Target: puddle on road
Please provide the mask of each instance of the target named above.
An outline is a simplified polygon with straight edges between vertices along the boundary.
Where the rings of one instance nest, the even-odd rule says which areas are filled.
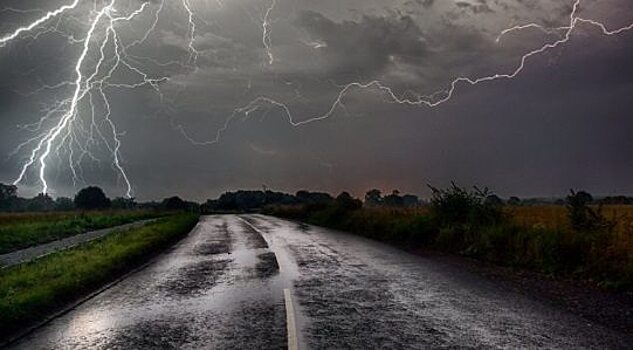
[[[256,249],[269,248],[268,244],[261,234],[252,228],[249,224],[245,222],[241,222],[241,224],[246,240],[245,244],[247,248],[252,249]]]
[[[222,260],[205,260],[180,268],[176,274],[175,278],[171,279],[158,287],[171,295],[177,295],[184,296],[200,294],[216,285],[220,279],[226,272],[232,260],[226,259]]]
[[[228,242],[224,241],[213,241],[209,242],[205,242],[197,244],[194,248],[194,253],[200,255],[207,255],[228,254],[230,251],[230,246]]]
[[[202,219],[197,229],[171,252],[143,271],[134,275],[29,337],[22,344],[22,349],[71,347],[76,348],[117,349],[141,348],[160,349],[183,349],[216,348],[258,348],[277,349],[287,347],[286,319],[283,289],[289,286],[287,261],[279,262],[262,235],[237,217],[208,217]],[[280,265],[285,269],[282,275]]]
[[[265,253],[257,255],[258,261],[254,269],[255,275],[258,279],[263,279],[271,277],[279,273],[279,265],[275,253],[271,252]]]
[[[169,319],[145,321],[135,324],[130,327],[124,328],[117,331],[111,336],[105,336],[102,344],[97,343],[91,345],[91,348],[104,349],[132,349],[136,348],[151,349],[180,349],[185,345],[199,340],[199,336],[194,331],[191,326],[190,322],[184,322],[182,319],[170,318]]]

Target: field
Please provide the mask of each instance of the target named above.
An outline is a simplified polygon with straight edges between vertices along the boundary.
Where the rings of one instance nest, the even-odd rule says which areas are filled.
[[[132,210],[128,211],[111,211],[36,213],[0,213],[0,254],[2,254],[67,237],[89,231],[116,226],[140,220],[154,218],[165,214],[150,210]]]
[[[0,338],[32,322],[39,320],[65,304],[91,292],[133,268],[170,245],[187,234],[199,220],[196,214],[180,214],[163,218],[139,228],[113,233],[104,238],[18,266],[0,270],[0,327],[3,331]]]
[[[603,206],[600,213],[614,225],[598,229],[575,229],[570,221],[568,208],[562,205],[524,206],[506,206],[492,210],[492,214],[478,207],[466,208],[459,212],[459,205],[436,208],[432,206],[418,209],[366,208],[350,211],[340,210],[335,204],[327,207],[313,208],[302,206],[281,206],[271,207],[266,210],[268,214],[305,221],[314,224],[352,232],[375,239],[392,243],[409,249],[428,248],[471,257],[501,265],[537,271],[553,276],[586,280],[610,288],[633,291],[633,206]],[[596,212],[597,207],[589,206]]]

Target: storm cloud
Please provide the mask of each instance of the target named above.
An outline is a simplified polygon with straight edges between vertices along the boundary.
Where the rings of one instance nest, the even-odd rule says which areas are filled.
[[[434,108],[400,105],[375,88],[350,90],[329,118],[294,128],[288,121],[288,109],[296,122],[327,114],[345,84],[379,80],[393,88],[396,95],[411,98],[446,89],[454,78],[513,72],[522,55],[556,39],[556,35],[528,29],[496,39],[501,30],[517,24],[532,23],[555,27],[567,24],[573,1],[483,0],[367,0],[277,1],[269,16],[270,40],[274,63],[269,65],[263,35],[265,16],[272,1],[214,1],[190,0],[196,26],[193,43],[198,55],[193,65],[190,59],[188,15],[179,1],[157,1],[148,4],[148,11],[120,29],[122,43],[131,43],[144,35],[157,18],[157,25],[144,41],[126,51],[130,61],[152,76],[169,78],[159,84],[160,92],[147,85],[137,89],[106,89],[112,108],[112,118],[120,132],[122,160],[138,199],[154,199],[174,194],[200,200],[237,188],[271,188],[293,192],[302,188],[335,192],[349,190],[357,194],[374,187],[389,191],[394,189],[426,195],[426,183],[442,186],[454,180],[467,185],[486,185],[503,195],[556,196],[575,186],[600,194],[633,193],[633,158],[627,150],[633,146],[630,92],[633,87],[633,31],[616,36],[604,36],[594,27],[580,24],[569,43],[529,60],[524,71],[513,80],[501,80],[473,86],[460,85],[451,101]],[[33,127],[53,104],[67,97],[73,86],[55,86],[72,79],[84,32],[96,2],[89,1],[74,12],[0,49],[0,150],[6,158],[0,167],[0,182],[13,182],[29,154],[27,147],[14,154],[15,147],[37,134]],[[113,196],[123,195],[121,178],[113,168],[109,149],[103,144],[82,162],[80,181],[73,181],[64,154],[51,158],[49,177],[53,195],[67,195],[87,184],[100,184]],[[633,5],[624,0],[594,1],[582,1],[581,16],[606,22],[611,29],[633,22]],[[10,1],[0,13],[0,33],[7,33],[42,14],[32,9],[51,10],[65,1]],[[20,189],[25,196],[39,191],[36,171],[30,171]],[[139,0],[120,0],[116,10],[127,14],[139,7]],[[283,103],[287,110],[275,104],[258,104],[256,108],[240,109],[261,96]],[[123,70],[113,77],[113,82],[132,82],[136,76]],[[80,115],[90,116],[90,108],[81,105]],[[94,47],[89,60],[96,62]]]

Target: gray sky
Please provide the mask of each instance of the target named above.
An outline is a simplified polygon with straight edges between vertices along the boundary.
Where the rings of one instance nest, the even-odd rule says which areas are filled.
[[[400,97],[409,99],[446,89],[457,76],[477,77],[512,72],[524,54],[560,37],[533,29],[512,33],[495,42],[500,31],[518,24],[535,23],[548,27],[568,26],[573,0],[277,0],[271,11],[273,0],[188,0],[196,27],[192,45],[198,59],[192,59],[188,14],[181,0],[167,1],[156,17],[162,1],[153,0],[137,18],[115,24],[120,47],[143,38],[157,17],[156,25],[143,42],[122,53],[127,64],[114,71],[105,89],[120,142],[120,165],[124,168],[137,199],[155,199],[174,194],[202,201],[230,189],[266,187],[291,192],[301,189],[354,192],[359,195],[372,188],[427,194],[426,183],[442,186],[454,180],[465,185],[486,185],[502,195],[537,196],[563,195],[570,187],[583,188],[598,194],[633,193],[633,161],[632,150],[633,31],[611,36],[602,35],[596,27],[580,23],[567,43],[527,61],[526,67],[515,79],[486,82],[476,86],[458,85],[452,99],[436,107],[399,105],[376,88],[349,89],[329,118],[293,127],[283,104],[296,123],[327,114],[346,83],[380,81]],[[64,85],[43,89],[76,79],[75,69],[90,22],[106,2],[87,0],[77,7],[0,48],[0,152],[6,159],[0,167],[0,182],[14,182],[35,144],[30,143],[13,155],[17,145],[52,128],[66,109],[44,121],[38,132],[36,124],[55,104],[72,96],[75,86]],[[100,184],[112,197],[126,194],[126,185],[119,169],[113,163],[114,140],[98,90],[93,90],[93,108],[87,97],[78,104],[70,138],[55,143],[47,162],[46,177],[51,195],[68,195],[87,184]],[[3,0],[0,15],[0,37],[72,0]],[[603,22],[611,29],[633,23],[633,4],[627,0],[582,1],[578,16]],[[95,69],[107,28],[104,20],[97,28],[81,72],[86,76]],[[19,186],[23,196],[41,191],[36,163]],[[138,0],[116,0],[114,16],[127,16],[143,4]],[[140,77],[130,66],[154,78],[169,78],[155,85],[129,89],[119,85],[139,83]],[[112,40],[104,49],[106,59],[97,75],[102,76],[115,61]],[[263,97],[279,103],[250,102]],[[269,42],[264,37],[264,27],[269,31]],[[270,65],[266,44],[274,61]]]

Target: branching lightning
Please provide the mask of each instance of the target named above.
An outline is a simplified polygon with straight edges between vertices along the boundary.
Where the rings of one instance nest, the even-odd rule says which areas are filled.
[[[607,36],[620,34],[633,29],[633,23],[610,31],[605,24],[590,19],[586,19],[578,16],[581,0],[575,0],[568,24],[562,27],[550,28],[534,23],[512,27],[502,31],[495,41],[500,42],[503,36],[509,35],[514,32],[530,29],[537,29],[547,34],[558,34],[559,38],[524,54],[514,69],[509,72],[496,74],[474,78],[464,76],[455,78],[446,89],[436,91],[429,94],[420,94],[415,98],[403,97],[398,95],[393,88],[378,80],[366,82],[352,82],[343,86],[330,106],[324,114],[300,119],[295,118],[288,105],[266,96],[257,97],[246,105],[237,109],[227,118],[228,123],[238,115],[247,115],[259,109],[270,107],[279,109],[285,116],[291,126],[296,127],[327,119],[331,117],[339,108],[343,107],[343,100],[352,90],[375,89],[385,94],[388,99],[394,103],[412,106],[424,106],[432,108],[437,107],[451,100],[460,85],[469,85],[474,86],[482,83],[505,79],[514,79],[525,69],[526,65],[531,58],[538,56],[569,42],[574,32],[580,24],[584,23],[598,28],[602,34]],[[202,142],[193,140],[186,135],[194,144],[203,145],[218,143],[221,133],[227,129],[226,123],[213,140]]]
[[[83,39],[76,41],[82,44],[82,50],[74,65],[75,80],[60,83],[53,86],[45,86],[41,89],[57,89],[72,86],[72,94],[67,98],[52,105],[37,123],[25,126],[29,130],[38,134],[17,146],[14,155],[24,148],[33,145],[29,156],[13,184],[21,184],[31,168],[36,167],[41,185],[41,193],[49,193],[49,185],[47,181],[47,166],[53,153],[59,156],[67,148],[68,164],[75,184],[80,178],[82,160],[86,157],[98,161],[91,151],[92,146],[102,143],[111,154],[113,167],[119,174],[125,185],[127,198],[132,196],[132,185],[121,160],[121,135],[112,119],[112,110],[106,89],[133,89],[149,86],[160,95],[160,83],[167,81],[169,77],[152,77],[139,68],[133,65],[126,52],[132,47],[143,43],[155,28],[158,16],[164,5],[164,0],[160,4],[156,14],[156,19],[142,38],[127,45],[123,43],[117,25],[132,21],[150,8],[150,1],[145,1],[134,11],[126,15],[119,15],[116,8],[117,0],[109,0],[100,6],[95,2],[95,12],[91,18]],[[47,13],[33,22],[0,39],[0,45],[5,46],[21,36],[34,31],[49,21],[79,7],[78,0]],[[125,70],[134,76],[134,82],[116,82],[113,75],[119,70]],[[97,60],[93,67],[89,67],[88,58],[95,53]],[[195,27],[191,28],[191,39],[195,34]],[[46,125],[52,121],[52,125],[46,131]]]
[[[43,108],[38,122],[19,126],[33,135],[16,147],[11,156],[29,150],[14,184],[23,184],[30,173],[36,173],[43,193],[48,193],[50,189],[48,178],[52,157],[56,156],[69,167],[73,183],[84,182],[82,164],[84,160],[100,161],[99,156],[94,150],[101,147],[107,150],[112,167],[125,186],[125,194],[131,198],[133,186],[125,168],[121,152],[123,133],[117,129],[115,112],[108,96],[110,90],[148,88],[164,103],[161,84],[168,81],[169,77],[152,74],[141,68],[145,62],[159,68],[176,67],[189,73],[198,71],[198,62],[203,53],[196,48],[197,29],[196,22],[205,22],[195,12],[190,0],[173,2],[146,0],[132,2],[134,8],[127,13],[120,12],[122,0],[75,0],[52,11],[4,9],[0,10],[40,15],[35,20],[0,37],[0,49],[26,38],[35,39],[44,33],[55,33],[65,38],[68,44],[80,46],[80,51],[73,63],[73,76],[71,80],[50,84],[43,84],[36,90],[22,95],[36,94],[43,91],[69,92],[67,96]],[[292,127],[298,127],[330,118],[340,109],[344,108],[344,100],[351,92],[359,90],[373,90],[381,93],[390,102],[403,105],[434,108],[451,100],[461,86],[473,86],[492,81],[514,79],[522,73],[531,59],[568,43],[580,25],[597,28],[602,35],[611,36],[633,30],[633,23],[611,30],[604,23],[579,16],[581,0],[574,0],[568,23],[559,27],[548,27],[535,23],[522,24],[501,31],[496,39],[499,44],[507,37],[526,30],[537,30],[545,34],[549,41],[522,55],[516,65],[508,71],[479,77],[457,76],[444,89],[424,94],[411,93],[397,94],[394,88],[379,80],[350,82],[340,87],[332,103],[319,115],[296,118],[288,104],[266,96],[259,96],[230,113],[210,141],[198,141],[192,138],[181,125],[175,127],[194,145],[208,145],[218,143],[235,118],[247,118],[259,110],[278,110]],[[165,62],[138,53],[154,33],[166,6],[174,6],[185,13],[184,57]],[[278,0],[266,0],[268,5],[262,17],[254,19],[262,28],[261,39],[268,65],[272,66],[278,60],[274,53],[272,38],[272,15],[278,5]],[[66,32],[58,27],[63,19],[83,10],[84,18],[89,10],[84,30],[79,34]],[[135,40],[121,35],[120,31],[140,17],[146,18],[147,27]],[[315,48],[326,47],[328,43],[309,44]],[[220,0],[216,0],[220,8],[224,5]]]
[[[267,54],[269,66],[275,63],[275,57],[272,51],[271,26],[271,21],[270,17],[272,12],[275,8],[277,0],[272,0],[270,7],[268,7],[265,13],[262,24],[263,30],[262,42]]]

